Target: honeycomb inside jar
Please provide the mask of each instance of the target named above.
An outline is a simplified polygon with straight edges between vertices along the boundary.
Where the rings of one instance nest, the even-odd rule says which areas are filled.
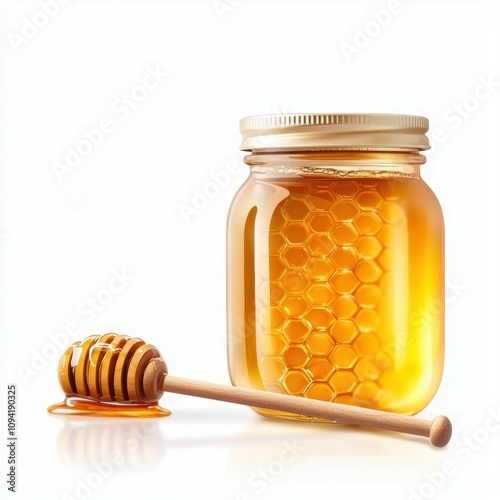
[[[228,268],[232,292],[228,298],[229,316],[229,362],[232,381],[236,385],[413,415],[427,405],[437,390],[443,370],[443,251],[441,210],[433,193],[421,179],[403,176],[332,179],[321,176],[253,175],[236,198],[228,229],[232,232],[228,252]],[[255,408],[260,414],[304,420],[308,417]]]

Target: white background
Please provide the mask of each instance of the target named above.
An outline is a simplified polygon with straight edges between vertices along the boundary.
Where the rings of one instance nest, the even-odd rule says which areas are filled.
[[[0,199],[1,317],[3,385],[18,384],[18,499],[118,498],[231,499],[375,498],[379,499],[462,498],[488,499],[500,465],[500,420],[499,306],[499,193],[500,75],[499,2],[437,1],[372,2],[249,0],[195,1],[65,2],[49,20],[37,2],[1,2],[1,195]],[[171,417],[146,423],[54,417],[45,412],[48,405],[62,399],[56,376],[57,359],[67,345],[90,334],[112,331],[142,337],[160,348],[172,374],[228,384],[225,348],[225,222],[230,200],[248,174],[243,165],[199,212],[186,218],[182,212],[211,181],[211,175],[240,163],[238,119],[251,113],[304,112],[411,112],[430,117],[433,146],[422,174],[441,200],[446,221],[447,265],[447,344],[445,373],[439,393],[421,416],[449,415],[454,425],[454,440],[443,450],[434,449],[422,439],[342,426],[294,424],[265,420],[244,407],[169,395],[161,401],[174,412]],[[105,119],[110,130],[78,165],[58,178],[53,167]],[[114,272],[126,273],[126,287],[96,314],[88,313],[87,299],[102,296]],[[150,68],[164,73],[155,89],[137,90]],[[120,101],[130,92],[141,100],[125,106]],[[357,50],[348,58],[341,47],[357,43]],[[8,427],[4,405],[0,427]],[[391,8],[390,18],[376,13]],[[25,27],[35,19],[40,27]],[[54,338],[65,344],[56,348]]]

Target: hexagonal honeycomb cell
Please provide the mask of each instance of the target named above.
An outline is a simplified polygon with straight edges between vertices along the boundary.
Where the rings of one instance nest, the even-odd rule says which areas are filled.
[[[301,223],[291,223],[287,224],[283,231],[283,234],[288,241],[293,244],[301,244],[305,242],[309,235],[308,227]]]
[[[290,319],[283,325],[282,330],[285,338],[290,342],[296,343],[305,341],[308,336],[310,332],[309,326],[304,320],[300,319]]]
[[[326,258],[320,258],[310,257],[306,264],[306,269],[312,281],[327,281],[331,277],[335,270],[333,264],[330,259]]]
[[[290,246],[285,249],[282,255],[283,260],[288,267],[302,267],[308,262],[309,256],[306,250],[299,246]]]
[[[311,377],[314,381],[328,381],[334,371],[334,367],[328,359],[320,357],[314,357],[306,366],[307,371],[310,373]]]
[[[373,284],[363,284],[356,290],[355,294],[355,299],[359,305],[363,308],[375,308],[379,302],[381,298],[381,294],[380,287]]]
[[[356,217],[359,212],[359,207],[354,201],[340,200],[334,204],[331,211],[336,221],[343,222],[350,222]]]
[[[358,328],[361,332],[377,331],[380,324],[380,317],[378,313],[373,309],[361,309],[357,314],[354,319],[355,322]]]
[[[363,356],[376,356],[381,350],[381,343],[378,336],[374,331],[369,333],[362,333],[358,335],[353,344],[357,351]]]
[[[308,203],[312,210],[319,212],[329,211],[329,210],[336,198],[335,194],[330,190],[326,189],[324,187],[315,190],[313,195],[308,198]]]
[[[361,236],[355,243],[354,247],[360,257],[367,259],[372,259],[378,256],[382,249],[382,246],[375,236],[370,236]]]
[[[289,295],[281,302],[283,309],[288,315],[291,318],[299,318],[303,316],[309,308],[309,304],[306,299],[306,298],[296,295],[291,296]]]
[[[357,204],[361,210],[375,210],[379,208],[383,201],[382,196],[375,190],[363,190],[357,194],[356,199]]]
[[[310,256],[321,257],[328,256],[335,247],[335,244],[330,235],[326,234],[312,234],[307,243],[307,248],[310,253]]]
[[[308,277],[302,272],[289,269],[285,273],[281,279],[281,283],[284,289],[288,292],[303,292],[307,287],[309,283]]]
[[[303,395],[308,387],[312,380],[306,371],[295,369],[289,369],[283,377],[281,382],[285,390],[290,394],[299,395]]]
[[[335,242],[339,246],[348,245],[352,245],[356,240],[359,234],[354,226],[354,225],[343,223],[338,223],[332,231],[332,236]]]
[[[349,295],[339,295],[333,302],[331,306],[333,312],[337,319],[347,319],[353,317],[357,311],[358,307],[353,297]]]
[[[344,269],[348,270],[354,268],[359,261],[359,257],[353,247],[345,246],[343,247],[341,246],[334,249],[330,255],[330,259],[335,269],[339,270]]]
[[[311,306],[327,306],[331,302],[335,295],[333,291],[330,286],[326,283],[319,283],[311,285],[307,290],[306,296]]]
[[[377,281],[382,275],[382,271],[378,265],[375,260],[360,260],[356,266],[354,271],[358,279],[363,282],[368,283],[372,283]]]
[[[336,370],[333,375],[329,382],[334,391],[338,394],[348,394],[352,393],[358,382],[358,380],[351,370]]]
[[[303,221],[306,217],[309,211],[308,205],[303,201],[294,199],[290,199],[285,205],[283,211],[283,216],[289,221]]]
[[[336,345],[330,354],[329,358],[333,365],[334,366],[339,369],[348,369],[353,367],[356,362],[358,358],[358,354],[351,346],[347,345]]]
[[[308,338],[306,344],[313,356],[327,356],[331,351],[335,345],[335,341],[329,333],[319,332],[313,332]]]
[[[334,221],[332,217],[327,213],[319,213],[312,216],[309,225],[312,230],[316,232],[328,232],[332,229],[334,225]]]
[[[310,354],[304,346],[300,344],[291,344],[284,348],[281,355],[283,360],[288,368],[303,368],[308,362],[310,358]]]
[[[255,242],[256,256],[250,254],[246,262],[250,273],[254,260],[259,282],[252,289],[249,273],[248,304],[252,303],[252,294],[258,297],[254,332],[249,332],[245,338],[246,348],[239,353],[242,369],[248,371],[249,386],[326,401],[377,408],[395,365],[394,356],[386,345],[391,337],[394,285],[399,259],[395,252],[400,238],[407,238],[409,225],[402,200],[412,179],[386,182],[380,179],[330,179],[281,180],[275,179],[271,183],[289,191],[289,196],[282,200],[271,215],[268,225],[259,229],[265,235]],[[243,251],[248,252],[253,243],[249,240]],[[252,351],[252,342],[258,347]]]
[[[343,294],[348,295],[352,295],[360,283],[354,274],[350,271],[338,271],[331,280],[332,287],[337,294],[341,295]]]
[[[375,235],[379,231],[383,224],[383,222],[377,214],[373,212],[363,212],[358,215],[354,221],[354,225],[358,232],[363,235]]]
[[[358,334],[359,330],[353,320],[340,319],[335,322],[330,331],[330,334],[336,343],[351,343]]]
[[[331,386],[327,383],[313,382],[306,391],[304,395],[308,398],[332,402],[335,396],[335,393]]]

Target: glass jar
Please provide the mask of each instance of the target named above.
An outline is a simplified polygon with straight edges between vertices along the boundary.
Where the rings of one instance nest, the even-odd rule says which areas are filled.
[[[243,138],[241,149],[252,153],[245,157],[251,173],[234,198],[228,218],[228,360],[231,379],[234,385],[406,414],[416,414],[430,402],[437,390],[442,376],[444,356],[444,232],[441,208],[433,192],[420,177],[420,166],[426,159],[419,152],[428,148],[428,119],[409,115],[287,114],[243,118],[240,125]],[[255,408],[258,413],[268,416],[310,420],[304,416]]]

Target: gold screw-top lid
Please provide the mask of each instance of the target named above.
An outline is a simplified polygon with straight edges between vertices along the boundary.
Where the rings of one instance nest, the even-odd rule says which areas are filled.
[[[421,116],[393,114],[306,114],[295,113],[252,116],[243,118],[240,122],[240,129],[243,139],[240,149],[244,151],[318,151],[341,150],[392,150],[403,151],[426,150],[430,148],[428,137],[425,135],[429,127],[428,119]]]

